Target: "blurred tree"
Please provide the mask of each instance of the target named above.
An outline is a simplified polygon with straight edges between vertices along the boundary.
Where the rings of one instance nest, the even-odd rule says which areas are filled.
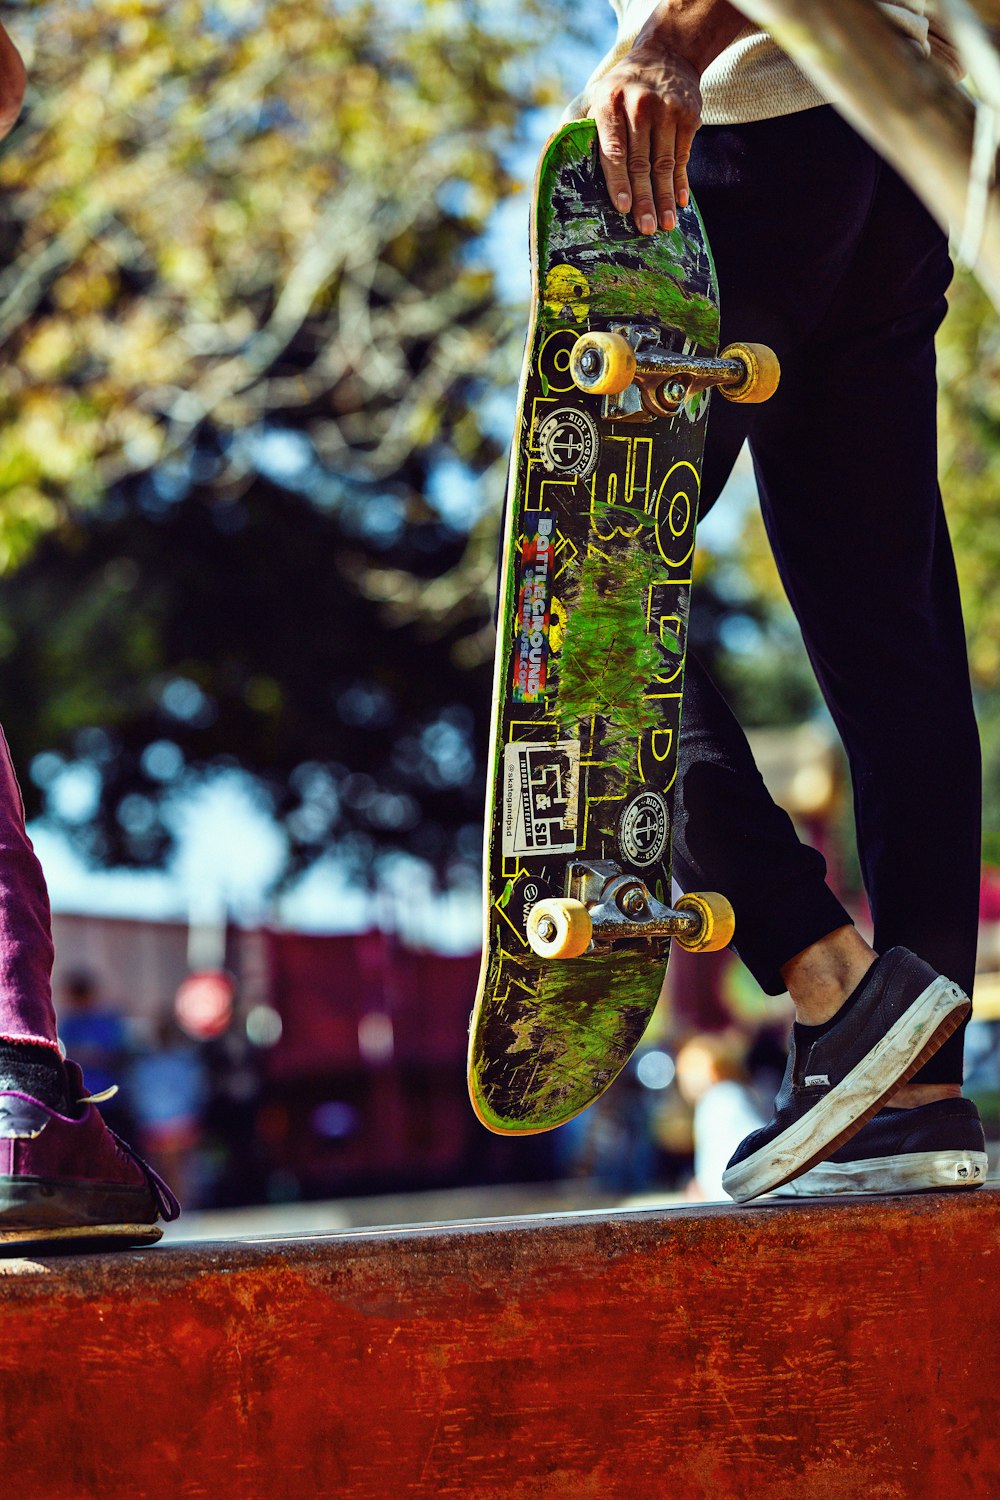
[[[189,777],[219,765],[247,769],[290,836],[290,872],[335,845],[366,875],[379,848],[408,848],[447,873],[478,858],[489,691],[495,517],[506,441],[491,394],[515,379],[521,320],[502,306],[482,236],[510,191],[527,111],[550,100],[573,33],[599,29],[601,10],[567,0],[422,0],[412,8],[381,0],[218,0],[92,0],[84,6],[43,0],[13,12],[32,82],[27,114],[0,156],[5,211],[0,227],[0,706],[33,814],[44,806],[97,861],[154,863],[170,846],[165,807]],[[992,585],[1000,549],[1000,514],[990,519],[1000,452],[997,326],[970,282],[961,283],[943,339],[944,451],[978,687],[990,690],[1000,672],[1000,608]],[[739,555],[703,562],[696,635],[745,724],[796,722],[816,698],[760,532],[752,522]],[[1000,825],[1000,719],[983,699],[994,828]],[[94,796],[74,805],[57,794],[67,767],[84,767]],[[578,74],[601,49],[592,36]]]
[[[739,721],[746,729],[786,727],[802,723],[815,712],[821,699],[795,621],[784,597],[758,511],[754,507],[747,515],[741,531],[730,548],[716,554],[703,547],[698,556],[690,640],[715,679]]]
[[[985,293],[968,272],[958,271],[949,294],[949,312],[938,337],[940,474],[962,593],[970,655],[970,663],[984,750],[984,849],[990,861],[1000,865],[1000,592],[996,587],[1000,571],[1000,320]],[[738,541],[729,558],[716,562],[717,587],[723,594],[722,640],[730,643],[715,668],[744,724],[794,722],[819,701],[795,622],[783,593],[760,517],[756,507],[749,509]],[[746,650],[732,633],[735,622],[737,636],[742,628]]]
[[[950,310],[937,344],[943,396],[939,407],[942,481],[961,585],[970,647],[970,660],[984,751],[984,854],[992,863],[1000,864],[1000,596],[996,583],[1000,575],[1000,319],[982,290],[967,272],[958,274],[950,295]]]
[[[95,860],[144,863],[161,859],[170,841],[163,808],[188,775],[222,763],[250,770],[290,836],[292,870],[336,843],[367,871],[379,846],[406,847],[446,872],[454,859],[479,857],[482,758],[489,707],[490,523],[466,546],[467,529],[502,488],[501,448],[479,410],[482,398],[513,375],[509,314],[501,307],[481,239],[496,207],[514,188],[510,161],[527,111],[553,97],[539,60],[576,7],[427,0],[416,8],[368,0],[214,0],[92,0],[87,5],[43,0],[12,19],[32,79],[28,111],[0,158],[5,210],[0,228],[0,567],[0,701],[16,762],[33,757],[28,813],[47,807]],[[68,812],[54,792],[69,763],[88,767],[95,803]]]

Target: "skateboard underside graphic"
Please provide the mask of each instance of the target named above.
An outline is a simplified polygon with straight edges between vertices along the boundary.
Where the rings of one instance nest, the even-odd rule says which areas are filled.
[[[649,1022],[662,986],[671,935],[693,948],[722,946],[731,936],[731,913],[717,897],[696,897],[671,907],[671,830],[699,488],[710,388],[720,384],[733,399],[754,399],[773,376],[758,367],[768,352],[742,345],[717,355],[719,316],[714,268],[696,207],[681,210],[676,230],[646,238],[610,206],[600,171],[592,121],[568,125],[548,143],[538,169],[532,230],[533,312],[524,358],[504,526],[485,853],[485,936],[483,966],[470,1035],[469,1088],[476,1114],[492,1131],[518,1134],[548,1129],[571,1118],[604,1092],[631,1056]]]

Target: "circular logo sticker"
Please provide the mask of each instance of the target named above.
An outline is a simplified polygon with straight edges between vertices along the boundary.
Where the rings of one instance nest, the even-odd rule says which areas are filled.
[[[620,817],[618,827],[618,841],[621,851],[627,862],[640,868],[645,868],[660,861],[667,848],[670,834],[669,813],[665,798],[658,792],[648,789],[636,795],[627,805]]]
[[[543,463],[550,472],[570,473],[583,478],[589,477],[596,465],[599,447],[599,435],[596,422],[585,410],[568,407],[558,408],[547,415],[538,429],[537,440]]]

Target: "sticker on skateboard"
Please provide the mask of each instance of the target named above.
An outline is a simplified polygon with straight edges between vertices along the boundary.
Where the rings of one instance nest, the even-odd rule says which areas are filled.
[[[516,742],[505,746],[503,768],[503,827],[502,848],[505,856],[536,856],[573,853],[577,847],[577,808],[580,762],[580,744],[574,740],[551,744]]]

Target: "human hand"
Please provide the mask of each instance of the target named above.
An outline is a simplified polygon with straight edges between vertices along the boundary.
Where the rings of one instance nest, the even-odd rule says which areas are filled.
[[[637,229],[644,235],[675,228],[677,207],[685,207],[690,197],[686,169],[692,142],[701,122],[701,97],[698,72],[692,64],[673,51],[638,44],[588,89],[587,103],[597,126],[601,165],[612,203],[623,213],[631,212]]]
[[[0,24],[0,139],[8,135],[13,129],[20,115],[26,88],[26,72],[20,54],[4,28]]]

